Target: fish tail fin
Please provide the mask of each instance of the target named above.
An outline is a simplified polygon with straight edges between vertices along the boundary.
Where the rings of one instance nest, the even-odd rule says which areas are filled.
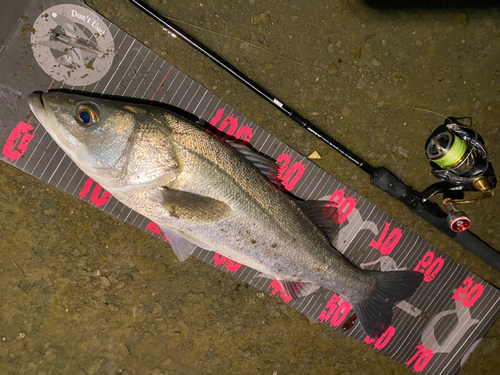
[[[393,315],[393,308],[396,304],[412,295],[420,285],[423,279],[423,274],[415,271],[391,271],[387,272],[365,271],[373,277],[374,281],[374,287],[369,295],[357,303],[352,303],[352,307],[358,318],[361,325],[371,338],[379,338],[390,326]]]

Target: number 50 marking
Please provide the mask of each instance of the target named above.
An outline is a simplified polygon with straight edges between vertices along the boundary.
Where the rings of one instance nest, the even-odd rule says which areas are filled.
[[[319,317],[320,322],[324,322],[330,319],[330,325],[334,327],[338,327],[345,319],[351,310],[351,305],[346,301],[342,301],[341,297],[335,294],[334,294],[328,302],[325,308],[321,313]]]

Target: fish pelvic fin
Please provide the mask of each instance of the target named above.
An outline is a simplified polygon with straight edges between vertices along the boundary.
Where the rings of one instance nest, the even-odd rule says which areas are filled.
[[[371,338],[376,339],[380,337],[390,326],[393,315],[393,307],[398,303],[405,299],[409,298],[416,290],[423,280],[423,274],[415,271],[391,271],[387,272],[365,271],[374,277],[374,287],[369,295],[357,303],[351,303],[352,307],[358,318],[361,325],[365,331]]]
[[[184,261],[193,253],[197,246],[186,239],[180,234],[175,231],[171,229],[162,227],[161,229],[165,234],[169,242],[178,258],[180,262]]]

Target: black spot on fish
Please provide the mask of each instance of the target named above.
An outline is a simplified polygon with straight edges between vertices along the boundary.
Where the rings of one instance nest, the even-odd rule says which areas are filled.
[[[272,248],[276,248],[277,246],[277,244],[272,244],[271,246]]]
[[[252,239],[249,241],[253,244],[257,243],[256,242],[256,240]]]

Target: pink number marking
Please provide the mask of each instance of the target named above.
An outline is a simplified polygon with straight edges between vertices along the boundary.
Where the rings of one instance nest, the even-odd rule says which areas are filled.
[[[154,222],[151,222],[146,226],[146,230],[150,232],[150,234],[156,237],[160,238],[161,234],[162,236],[164,241],[167,242],[168,242],[168,240],[165,234],[166,233],[163,233],[160,227]]]
[[[288,302],[293,299],[292,298],[291,296],[287,296],[285,292],[283,291],[281,286],[277,280],[275,278],[271,283],[269,287],[273,289],[273,290],[271,293],[271,295],[276,295],[279,291],[281,299],[285,302]]]
[[[334,191],[329,199],[330,203],[325,205],[325,207],[322,212],[322,215],[326,217],[331,217],[338,226],[344,222],[345,222],[355,207],[356,203],[356,199],[352,196],[350,197],[344,198],[345,188]]]
[[[424,347],[424,346],[420,344],[416,346],[417,352],[405,365],[410,366],[414,361],[413,368],[416,372],[419,372],[423,370],[432,358],[433,356],[433,351],[430,349]]]
[[[479,299],[482,294],[484,290],[484,286],[478,283],[474,285],[473,277],[467,277],[462,283],[462,284],[457,290],[452,298],[458,301],[462,301],[463,306],[468,308],[474,305],[475,302]]]
[[[434,252],[428,251],[413,270],[420,272],[424,274],[424,282],[428,282],[434,279],[437,274],[442,268],[444,264],[444,259],[441,257],[434,258],[435,256]]]
[[[102,187],[96,183],[96,185],[92,191],[91,196],[89,200],[89,203],[99,207],[105,204],[111,197],[111,193],[105,190],[103,192],[100,196]],[[88,178],[79,194],[80,199],[83,199],[90,191],[91,187],[94,182],[93,178]]]
[[[338,295],[334,294],[331,298],[327,303],[324,310],[320,314],[319,318],[320,322],[324,322],[330,319],[330,325],[334,327],[338,327],[342,323],[343,323],[351,309],[351,305],[347,301],[343,301]]]
[[[34,137],[34,128],[30,124],[23,122],[19,122],[16,126],[12,131],[9,136],[3,148],[4,160],[10,159],[12,162],[20,158],[25,152],[29,144]]]
[[[228,135],[244,141],[244,142],[248,142],[251,140],[253,133],[252,129],[246,125],[241,127],[237,132],[238,122],[238,117],[234,117],[233,115],[229,115],[219,124],[218,129],[220,132],[224,132]],[[217,111],[215,116],[211,119],[210,124],[214,127],[221,120],[224,112],[223,108],[217,109]],[[229,125],[229,128],[226,132],[226,129]]]
[[[402,230],[399,228],[394,228],[386,239],[386,236],[390,226],[390,223],[386,222],[382,233],[377,241],[372,240],[369,245],[380,251],[383,255],[387,255],[391,253],[394,249],[401,239],[402,235]]]
[[[367,335],[364,341],[367,345],[370,345],[375,342],[375,346],[374,344],[375,349],[380,350],[384,348],[390,341],[394,335],[395,333],[395,328],[391,325],[384,333],[383,335],[376,340]]]
[[[213,259],[215,264],[213,265],[216,267],[225,264],[225,269],[230,272],[233,273],[237,271],[241,266],[241,264],[233,261],[234,260],[228,260],[228,258],[224,256],[222,256],[218,253],[214,253],[214,255]]]

